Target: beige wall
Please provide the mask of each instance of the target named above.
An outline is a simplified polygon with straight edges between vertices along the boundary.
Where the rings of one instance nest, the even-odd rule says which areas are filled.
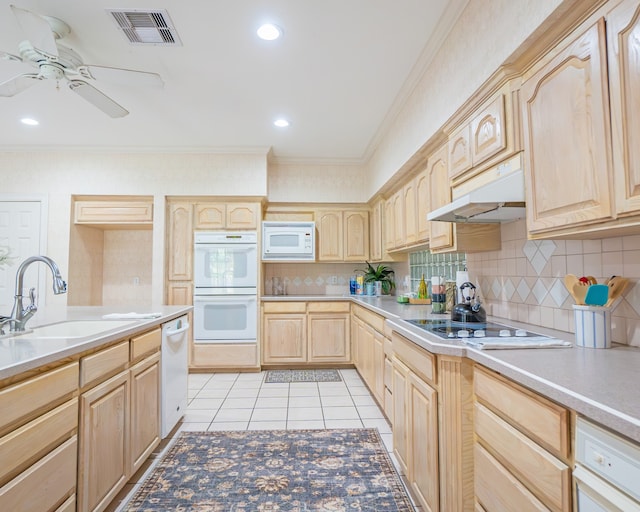
[[[423,76],[384,136],[382,142],[367,165],[368,181],[367,197],[374,195],[441,127],[455,112],[503,63],[562,1],[558,0],[494,0],[490,1],[470,0],[441,47],[427,67]]]
[[[267,196],[267,150],[241,154],[173,153],[169,154],[75,151],[44,151],[0,153],[0,176],[5,177],[2,181],[2,193],[23,197],[43,197],[48,203],[47,246],[45,252],[57,262],[64,276],[68,275],[69,263],[71,195],[106,195],[113,194],[154,196],[154,224],[152,237],[153,255],[151,295],[153,301],[162,302],[163,292],[165,195]],[[47,303],[56,304],[66,300],[66,296],[55,297],[47,287]]]

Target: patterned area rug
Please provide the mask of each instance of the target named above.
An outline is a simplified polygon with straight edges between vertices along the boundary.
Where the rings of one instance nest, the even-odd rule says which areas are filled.
[[[334,369],[302,369],[298,370],[267,370],[264,382],[269,383],[311,382],[338,382],[342,381],[339,371]]]
[[[410,512],[414,509],[386,451],[377,429],[340,429],[336,430],[301,430],[202,432],[183,432],[125,507],[126,512],[163,512],[174,510],[200,512],[305,512],[309,511]]]

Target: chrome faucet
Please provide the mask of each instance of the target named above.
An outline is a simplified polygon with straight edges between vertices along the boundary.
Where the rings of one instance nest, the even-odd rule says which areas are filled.
[[[12,332],[25,331],[26,322],[34,315],[37,310],[35,288],[30,288],[29,292],[30,304],[24,308],[23,303],[23,286],[24,274],[29,266],[35,262],[44,262],[50,269],[53,276],[53,290],[55,294],[67,293],[67,284],[62,278],[57,264],[50,258],[46,256],[33,256],[24,260],[18,268],[16,276],[15,293],[15,298],[12,312],[10,317],[0,318],[0,334],[4,334],[2,327],[8,323]]]

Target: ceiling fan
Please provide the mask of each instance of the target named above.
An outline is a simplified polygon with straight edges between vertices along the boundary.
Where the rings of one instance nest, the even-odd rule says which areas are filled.
[[[102,80],[124,85],[137,85],[163,88],[164,83],[159,74],[118,68],[89,65],[85,65],[78,53],[57,42],[70,33],[70,27],[60,19],[39,15],[12,5],[11,9],[26,37],[18,46],[20,56],[0,51],[0,59],[23,62],[37,69],[37,72],[24,73],[0,84],[0,96],[9,97],[16,95],[42,80],[50,79],[67,81],[69,88],[90,103],[111,117],[117,118],[126,116],[129,112],[120,105],[85,80]]]

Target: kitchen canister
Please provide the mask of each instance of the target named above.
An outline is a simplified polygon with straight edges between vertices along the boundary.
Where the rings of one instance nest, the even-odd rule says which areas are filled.
[[[607,307],[580,305],[573,305],[575,322],[575,333],[576,345],[588,348],[611,348],[611,309]]]

